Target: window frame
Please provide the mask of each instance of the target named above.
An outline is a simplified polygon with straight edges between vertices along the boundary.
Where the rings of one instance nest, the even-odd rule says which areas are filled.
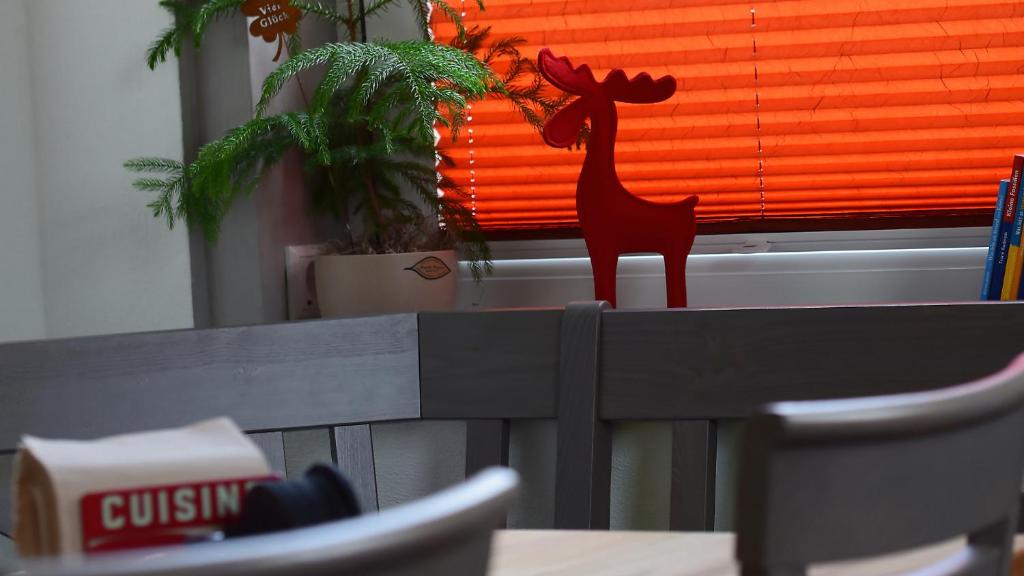
[[[975,248],[987,248],[990,234],[990,214],[984,226],[927,227],[866,230],[862,229],[805,231],[698,234],[691,253],[705,255],[809,252],[842,252],[884,250],[921,250]],[[495,262],[511,260],[535,260],[569,258],[588,258],[588,251],[581,236],[557,238],[508,238],[489,241]]]

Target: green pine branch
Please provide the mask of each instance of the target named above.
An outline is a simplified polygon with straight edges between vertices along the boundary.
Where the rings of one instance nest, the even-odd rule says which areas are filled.
[[[327,66],[310,102],[311,114],[323,113],[335,95],[354,80],[358,80],[347,107],[350,119],[358,117],[387,83],[395,81],[390,87],[411,109],[424,139],[432,138],[435,123],[449,124],[452,119],[443,117],[438,110],[439,105],[447,110],[463,109],[468,101],[481,99],[500,82],[486,66],[469,53],[452,47],[418,41],[400,42],[332,43],[296,54],[270,74],[264,83],[261,98],[255,110],[258,116],[265,114],[272,100],[286,84],[305,71],[321,66]]]
[[[246,0],[205,0],[196,10],[191,23],[191,33],[195,45],[198,49],[209,26],[215,21],[235,13],[239,12]]]
[[[161,63],[166,62],[171,52],[180,57],[183,34],[183,31],[190,30],[194,16],[194,10],[183,0],[160,0],[159,5],[169,12],[172,18],[172,25],[163,30],[154,42],[148,48],[146,56],[147,66],[152,70]]]
[[[340,12],[326,4],[316,0],[309,1],[303,0],[292,0],[291,5],[299,9],[304,14],[311,14],[321,20],[326,21],[338,26],[347,26],[351,23],[358,21],[358,15],[352,15]]]
[[[125,162],[125,168],[132,172],[151,175],[134,180],[133,185],[139,190],[154,193],[158,196],[147,205],[153,212],[154,217],[162,217],[169,228],[173,229],[177,221],[185,216],[185,210],[182,201],[182,195],[187,186],[185,179],[185,166],[181,162],[173,160],[160,158],[139,158]]]
[[[362,219],[368,232],[359,248],[370,253],[459,243],[477,279],[490,272],[490,253],[468,197],[451,179],[439,177],[434,161],[452,167],[451,159],[437,153],[434,144],[434,125],[447,126],[455,138],[466,119],[466,105],[487,96],[508,100],[527,122],[538,128],[566,101],[542,81],[533,62],[521,54],[522,38],[492,39],[488,28],[465,29],[461,14],[445,0],[406,0],[414,9],[425,40],[401,42],[341,42],[303,49],[301,29],[288,39],[289,58],[266,79],[254,118],[201,148],[191,165],[160,158],[137,158],[124,166],[138,176],[133,186],[153,196],[148,207],[171,227],[182,221],[204,232],[210,241],[216,241],[224,217],[236,198],[249,194],[288,151],[303,155],[314,207],[326,213]],[[199,47],[213,22],[238,12],[244,0],[159,0],[175,20],[147,50],[147,63],[151,68],[180,53],[183,41],[191,41]],[[268,116],[270,102],[285,86],[306,71],[315,71],[320,79],[305,110]],[[356,3],[349,1],[336,10],[328,0],[293,0],[292,4],[306,15],[352,31],[359,23]],[[431,5],[455,24],[458,34],[450,46],[429,41]],[[365,12],[371,18],[384,12],[400,0],[370,0]],[[504,70],[500,78],[492,71],[498,65]],[[402,192],[414,191],[416,202]]]

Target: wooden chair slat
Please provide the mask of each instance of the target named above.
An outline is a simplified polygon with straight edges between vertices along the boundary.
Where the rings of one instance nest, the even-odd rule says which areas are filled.
[[[611,423],[598,417],[598,389],[600,374],[600,354],[601,324],[603,312],[609,305],[604,302],[569,304],[562,317],[558,394],[558,415],[555,528],[564,529],[608,529],[610,520],[610,499],[612,432]]]
[[[282,432],[267,432],[263,433],[255,433],[249,434],[250,439],[260,448],[266,457],[272,471],[278,474],[285,475],[286,471],[283,437]]]
[[[314,428],[316,429],[289,431],[283,433],[285,471],[288,478],[300,478],[312,465],[320,463],[330,463],[334,461],[333,449],[330,428]]]
[[[496,466],[508,467],[509,463],[510,441],[510,420],[469,420],[466,426],[466,454],[465,475],[469,477],[489,467]],[[501,522],[500,528],[505,528],[507,524],[507,518]]]
[[[510,442],[510,420],[471,420],[467,422],[466,439],[466,459],[465,472],[468,477],[486,468],[494,466],[508,466]]]
[[[332,432],[334,449],[338,466],[352,484],[353,489],[358,497],[361,509],[365,512],[377,511],[379,508],[372,436],[372,426],[368,424],[333,428]]]
[[[508,519],[508,527],[514,529],[550,529],[554,527],[557,449],[557,420],[530,420],[528,421],[513,421],[510,428],[509,466],[521,474],[521,495],[510,512]]]
[[[11,482],[13,475],[13,469],[14,455],[9,453],[7,454],[0,454],[0,532],[10,536],[12,532],[11,516],[12,512],[11,491]]]
[[[672,438],[671,493],[669,524],[671,530],[682,531],[713,531],[715,522],[715,498],[717,443],[717,423],[709,420],[683,421],[673,423]]]

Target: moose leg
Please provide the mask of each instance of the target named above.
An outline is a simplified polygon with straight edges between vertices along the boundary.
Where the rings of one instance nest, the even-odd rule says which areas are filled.
[[[594,279],[594,288],[595,300],[604,300],[609,302],[614,309],[616,306],[616,278],[618,255],[612,252],[596,251],[592,251],[591,257]]]
[[[663,254],[665,264],[666,284],[667,308],[683,308],[687,306],[687,297],[685,272],[687,256],[687,253],[671,252],[667,254]]]

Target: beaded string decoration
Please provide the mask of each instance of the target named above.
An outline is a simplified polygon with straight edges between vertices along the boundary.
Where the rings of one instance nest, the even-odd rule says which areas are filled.
[[[754,63],[754,99],[757,145],[757,167],[758,189],[760,196],[760,217],[765,218],[766,206],[765,163],[765,157],[762,140],[761,113],[759,82],[757,38],[756,8],[751,8],[752,55]]]

